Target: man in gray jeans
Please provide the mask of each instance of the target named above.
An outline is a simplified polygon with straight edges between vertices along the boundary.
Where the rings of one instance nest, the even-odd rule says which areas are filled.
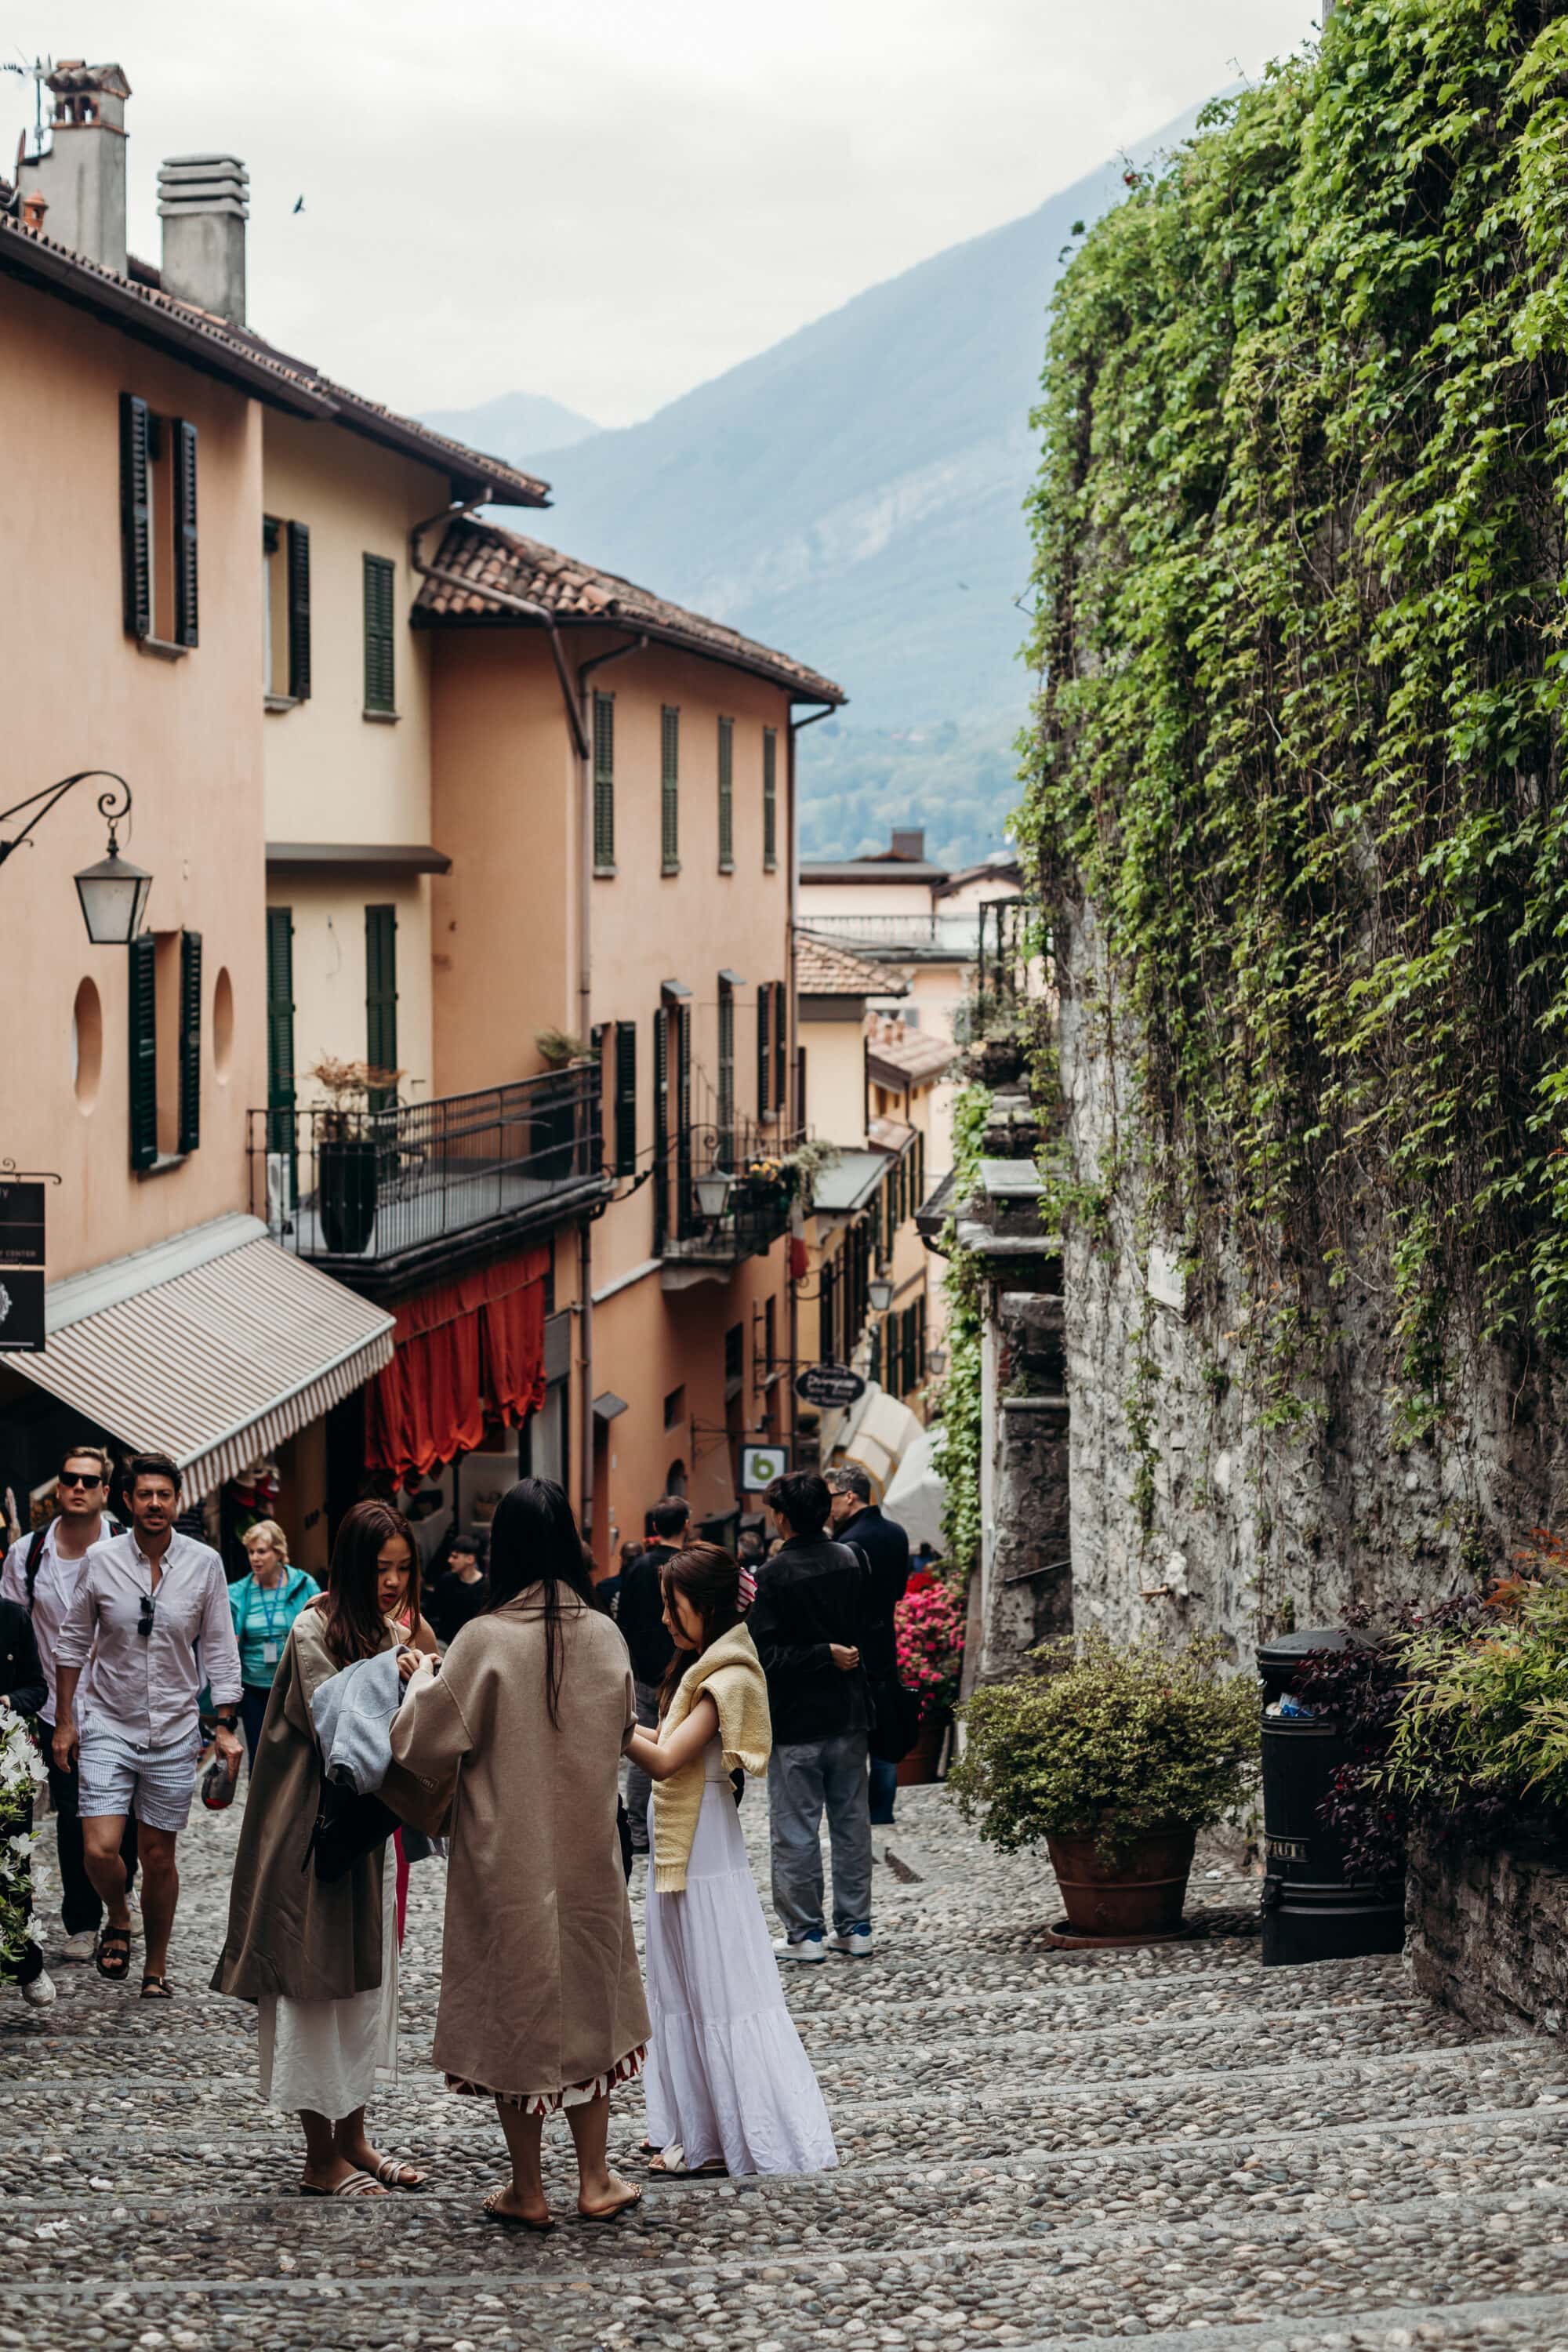
[[[856,1958],[871,1958],[871,1848],[867,1747],[872,1712],[859,1651],[870,1605],[864,1556],[825,1537],[830,1497],[823,1478],[802,1471],[774,1481],[766,1497],[784,1543],[759,1571],[757,1595],[747,1619],[767,1680],[773,1738],[769,1772],[773,1905],[788,1932],[775,1949],[782,1959],[823,1962],[829,1948]],[[834,1933],[826,1932],[820,1834],[826,1811],[832,1859]]]
[[[653,1535],[650,1548],[622,1572],[616,1618],[631,1654],[637,1720],[645,1728],[658,1729],[659,1690],[674,1654],[674,1645],[663,1622],[659,1568],[686,1544],[689,1510],[682,1497],[667,1495],[655,1504],[648,1517]],[[628,1763],[626,1801],[634,1853],[648,1853],[647,1813],[651,1786],[647,1774]]]

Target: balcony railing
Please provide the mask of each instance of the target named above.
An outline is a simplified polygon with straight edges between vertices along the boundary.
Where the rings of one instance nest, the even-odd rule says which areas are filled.
[[[489,1239],[546,1227],[578,1205],[590,1205],[610,1191],[604,1165],[600,1066],[585,1062],[501,1087],[422,1102],[342,1112],[322,1106],[249,1113],[252,1207],[281,1244],[370,1290],[437,1265],[457,1267],[481,1252]]]
[[[787,1230],[798,1185],[795,1170],[779,1165],[804,1139],[804,1135],[735,1120],[725,1126],[692,1127],[670,1150],[666,1166],[655,1169],[657,1244],[659,1255],[668,1262],[724,1266],[766,1252]],[[698,1180],[721,1171],[734,1178],[725,1213],[717,1219],[704,1216],[698,1190]]]
[[[887,913],[805,915],[800,919],[799,930],[874,956],[928,958],[938,961],[975,961],[980,950],[980,915],[978,910],[962,913]]]

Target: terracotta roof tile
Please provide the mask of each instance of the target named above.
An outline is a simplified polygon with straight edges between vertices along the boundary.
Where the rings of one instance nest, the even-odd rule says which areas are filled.
[[[612,623],[751,672],[785,688],[798,699],[842,704],[847,698],[841,688],[793,658],[748,638],[722,623],[687,611],[620,577],[593,567],[529,538],[477,521],[458,520],[449,525],[430,569],[445,577],[426,577],[414,607],[428,623],[513,620],[505,599],[514,598],[542,606],[563,623]]]
[[[826,940],[803,931],[796,934],[796,987],[799,995],[879,997],[908,993],[909,982],[886,966],[876,964]]]
[[[874,1077],[879,1062],[904,1081],[919,1084],[931,1081],[942,1075],[957,1058],[958,1049],[951,1041],[919,1030],[889,1033],[889,1025],[873,1018],[868,1033],[868,1052]]]

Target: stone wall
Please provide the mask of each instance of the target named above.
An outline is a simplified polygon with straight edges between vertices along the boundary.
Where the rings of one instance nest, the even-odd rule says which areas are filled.
[[[1406,1885],[1407,1957],[1416,1990],[1485,2028],[1559,2034],[1568,2026],[1568,1848],[1538,1839],[1489,1851],[1437,1843],[1420,1834],[1412,1843]]]
[[[1385,1621],[1400,1603],[1468,1588],[1483,1567],[1506,1556],[1525,1528],[1563,1517],[1568,1466],[1548,1374],[1500,1350],[1474,1351],[1447,1399],[1440,1434],[1410,1446],[1403,1440],[1392,1400],[1397,1385],[1392,1294],[1372,1185],[1342,1287],[1321,1280],[1309,1302],[1329,1337],[1319,1371],[1292,1378],[1303,1412],[1293,1426],[1275,1426],[1246,1267],[1223,1246],[1184,1257],[1185,1235],[1165,1230],[1151,1192],[1129,1068],[1135,1045],[1121,1028],[1091,919],[1080,912],[1058,926],[1063,1142],[1071,1175],[1106,1196],[1103,1217],[1075,1216],[1065,1241],[1067,1389],[1070,1404],[1070,1538],[1076,1620],[1121,1636],[1217,1632],[1238,1664],[1248,1664],[1259,1635],[1335,1622],[1355,1601]]]
[[[1071,1583],[1068,1548],[1068,1412],[1062,1387],[1064,1302],[1058,1296],[1012,1290],[991,1286],[985,1336],[984,1421],[984,1549],[980,1589],[982,1612],[974,1680],[992,1683],[1024,1670],[1028,1652],[1040,1643],[1071,1630]]]

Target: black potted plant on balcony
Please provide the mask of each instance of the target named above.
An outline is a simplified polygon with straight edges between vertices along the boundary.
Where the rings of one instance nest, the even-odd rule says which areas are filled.
[[[535,1034],[535,1048],[546,1066],[547,1077],[538,1082],[533,1099],[533,1119],[529,1173],[537,1180],[558,1184],[574,1173],[581,1085],[577,1067],[589,1058],[580,1038],[551,1026]]]
[[[395,1093],[401,1071],[386,1071],[368,1064],[323,1056],[309,1073],[326,1100],[315,1116],[317,1204],[323,1238],[330,1254],[348,1255],[363,1254],[374,1233],[378,1196],[378,1145],[375,1126],[379,1112],[372,1108],[372,1094]]]

